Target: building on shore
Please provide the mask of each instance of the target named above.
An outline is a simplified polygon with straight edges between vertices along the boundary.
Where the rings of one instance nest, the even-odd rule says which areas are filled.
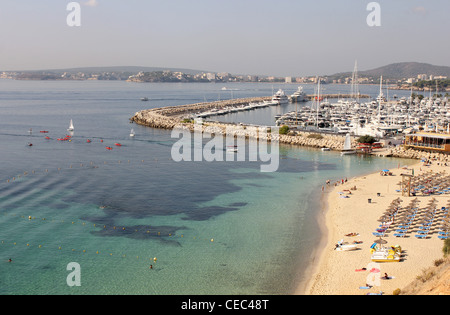
[[[428,151],[447,153],[450,153],[450,134],[445,134],[425,132],[418,133],[406,135],[405,140],[405,147]]]

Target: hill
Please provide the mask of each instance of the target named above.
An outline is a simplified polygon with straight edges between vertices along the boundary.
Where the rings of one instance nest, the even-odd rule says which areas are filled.
[[[63,72],[72,73],[84,73],[88,74],[105,73],[137,73],[141,71],[146,72],[166,71],[166,70],[174,72],[181,72],[194,75],[206,71],[199,70],[179,68],[148,67],[134,66],[111,66],[107,67],[83,67],[77,68],[55,69],[25,71],[20,72],[39,73],[45,72],[48,73],[65,73]]]
[[[380,67],[375,69],[362,71],[358,71],[358,77],[367,77],[372,78],[377,81],[381,75],[387,79],[398,80],[406,78],[417,78],[418,75],[423,74],[437,76],[446,76],[450,79],[450,67],[446,66],[437,66],[425,63],[411,62],[404,62],[400,63],[395,63]],[[338,77],[347,77],[352,75],[351,71],[344,73],[338,73],[330,76],[330,78]]]
[[[423,270],[421,275],[417,276],[416,280],[409,285],[405,288],[401,290],[400,294],[405,295],[450,295],[450,260],[448,259],[443,261],[441,265],[434,267],[430,267],[429,269]]]

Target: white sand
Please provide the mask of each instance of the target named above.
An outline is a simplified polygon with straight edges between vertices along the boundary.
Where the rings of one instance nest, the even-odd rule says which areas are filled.
[[[394,290],[398,288],[402,289],[415,279],[425,269],[432,266],[436,259],[442,258],[443,241],[437,238],[437,232],[433,233],[429,239],[417,239],[414,231],[405,238],[398,238],[393,235],[395,232],[391,230],[384,238],[388,242],[386,246],[400,245],[404,251],[405,258],[400,262],[390,262],[378,263],[381,271],[381,275],[387,274],[395,278],[380,281],[380,286],[374,286],[370,289],[360,289],[360,286],[365,286],[369,271],[354,271],[368,266],[371,261],[370,247],[378,237],[372,234],[381,223],[377,221],[394,199],[402,198],[401,206],[407,206],[415,197],[402,196],[400,192],[395,191],[401,188],[398,184],[401,180],[401,173],[410,173],[413,167],[416,176],[430,170],[437,172],[447,169],[448,175],[450,168],[437,166],[425,167],[420,162],[406,169],[392,169],[393,176],[382,176],[378,173],[352,179],[345,184],[334,187],[326,187],[325,195],[328,206],[324,209],[328,240],[322,252],[312,277],[304,292],[304,286],[298,289],[296,294],[324,295],[363,295],[369,293],[375,293],[392,294]],[[432,198],[436,198],[438,207],[446,206],[450,198],[450,194],[445,195],[417,196],[420,201],[419,207],[425,207]],[[335,244],[342,239],[350,243],[357,240],[364,242],[358,245],[361,249],[354,251],[339,252],[334,250]],[[357,190],[351,190],[352,194],[347,198],[341,198],[340,192],[347,190],[356,185]],[[344,237],[350,233],[360,233],[355,237]],[[368,203],[368,198],[372,198],[372,203]],[[377,193],[382,194],[378,198]]]

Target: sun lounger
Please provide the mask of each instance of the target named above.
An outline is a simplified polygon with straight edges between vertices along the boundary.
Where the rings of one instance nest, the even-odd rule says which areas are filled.
[[[406,235],[406,233],[395,233],[394,236],[397,237],[405,237]]]
[[[416,238],[423,239],[425,239],[429,236],[426,234],[418,234],[420,235],[415,235]]]
[[[439,235],[438,238],[444,240],[448,239],[450,237],[448,236],[443,236]]]

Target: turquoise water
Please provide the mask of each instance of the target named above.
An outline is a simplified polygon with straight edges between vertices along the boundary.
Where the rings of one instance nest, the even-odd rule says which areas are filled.
[[[296,287],[320,237],[316,220],[321,193],[320,186],[328,179],[336,180],[372,172],[406,163],[397,159],[351,156],[342,157],[337,153],[286,146],[280,146],[280,167],[276,173],[260,173],[261,162],[173,162],[170,154],[172,145],[176,142],[167,131],[131,125],[128,120],[136,111],[146,108],[192,103],[226,97],[220,86],[209,84],[133,84],[122,82],[28,82],[0,80],[0,150],[2,157],[0,184],[0,294],[288,294]],[[232,85],[234,97],[271,95],[272,87],[263,84]],[[70,262],[77,262],[81,267],[81,287],[68,287],[66,280],[70,272],[65,269]],[[70,119],[74,120],[75,132],[71,142],[55,140],[65,135]],[[255,121],[268,119],[263,112],[253,111]],[[136,132],[135,140],[128,136],[132,126]],[[138,101],[143,96],[149,97],[149,102]],[[108,145],[114,147],[110,152],[104,148]],[[283,86],[295,91],[297,86]],[[39,130],[48,130],[49,134],[41,134]],[[114,146],[119,141],[122,147]]]

